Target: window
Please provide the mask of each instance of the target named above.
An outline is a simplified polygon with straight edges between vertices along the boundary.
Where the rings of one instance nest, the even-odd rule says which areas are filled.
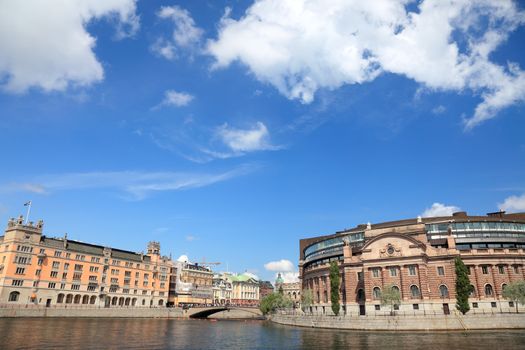
[[[76,280],[80,280],[82,276],[82,273],[75,272],[73,275],[73,279]]]
[[[419,310],[419,304],[413,304],[413,310]]]
[[[131,277],[131,271],[125,271],[125,277]]]
[[[507,286],[506,282],[505,284],[504,282],[502,285],[502,291],[504,291]]]
[[[99,267],[94,266],[90,266],[90,272],[97,272],[99,271]]]
[[[135,278],[138,279],[139,277],[139,272],[136,272],[135,274]]]
[[[363,281],[363,272],[357,272],[357,275],[358,281]]]
[[[393,307],[394,310],[399,310],[399,304],[394,304]]]
[[[438,267],[437,268],[438,275],[442,276],[445,275],[444,268],[445,267],[440,266]]]
[[[90,284],[89,286],[88,284],[87,290],[90,291],[96,291],[97,286],[92,284]]]
[[[111,274],[114,275],[118,275],[119,274],[119,270],[117,269],[111,269]]]
[[[66,284],[65,283],[61,283],[60,288],[61,289],[65,289]]]
[[[125,294],[129,294],[129,289],[123,289],[123,293]]]
[[[410,288],[412,298],[419,298],[420,296],[420,291],[417,285],[411,285]]]
[[[509,301],[509,307],[514,307],[514,302],[513,301]]]
[[[38,287],[39,286],[39,282],[40,281],[36,280],[34,281],[33,282],[33,287]]]
[[[514,273],[518,274],[519,272],[519,266],[518,265],[514,265],[513,267],[514,271]]]
[[[71,290],[80,290],[80,285],[78,284],[74,284],[71,286]]]
[[[376,299],[380,299],[381,297],[381,291],[379,287],[374,287],[373,290],[373,298]]]
[[[37,263],[38,267],[39,266],[43,265],[43,258],[38,258]]]
[[[62,253],[61,251],[55,251],[54,254],[55,257],[60,257]]]
[[[472,304],[473,308],[478,308],[478,303],[477,302],[473,302]]]
[[[416,267],[415,265],[411,265],[408,267],[409,271],[409,275],[411,276],[415,276],[416,274]]]
[[[58,274],[58,272],[56,271],[51,271],[50,276],[52,278],[56,278]]]
[[[62,275],[62,279],[66,279],[67,277],[67,272],[64,272]]]
[[[14,291],[9,294],[9,298],[8,301],[10,302],[14,302],[18,301],[20,293],[16,291]]]
[[[143,290],[142,293],[142,295],[147,295],[147,290]],[[319,296],[318,299],[319,301]]]
[[[440,285],[439,288],[440,297],[444,298],[448,297],[448,288],[444,285]]]
[[[490,284],[486,284],[488,285],[485,285],[485,295],[488,296],[492,296],[493,294],[493,289],[491,285]]]
[[[476,290],[474,286],[472,285],[470,285],[470,289],[471,287],[469,295],[471,297],[475,297],[476,294]]]
[[[470,275],[471,275],[471,266],[467,266],[467,274]]]
[[[53,289],[56,287],[56,283],[54,282],[49,282],[48,284],[48,288]]]
[[[95,275],[91,275],[90,277],[89,275],[89,280],[92,281],[97,281],[97,276]]]
[[[65,263],[64,266],[64,270],[68,270],[69,266],[69,263]]]
[[[504,270],[504,266],[500,265],[498,267],[499,274],[504,274],[505,272]]]
[[[488,266],[482,266],[482,273],[484,274],[488,274]]]
[[[52,264],[52,268],[54,269],[58,269],[60,265],[61,264],[57,261],[54,261]]]
[[[43,248],[42,247],[39,251],[40,254],[45,254],[45,249]]]
[[[25,274],[25,268],[19,267],[17,268],[16,269],[15,274],[21,275]]]
[[[118,288],[117,286],[111,286],[109,291],[111,292],[109,293],[113,293],[117,292]]]
[[[35,276],[40,276],[41,274],[41,269],[39,269],[35,271]]]
[[[491,306],[492,308],[496,308],[497,307],[497,303],[495,302],[491,302]]]
[[[23,280],[12,280],[12,286],[22,286],[23,284]]]
[[[149,278],[149,274],[145,273],[147,274],[144,274],[144,280],[148,280]]]
[[[378,311],[380,310],[380,305],[375,305],[375,310]]]
[[[390,274],[390,276],[393,277],[397,276],[397,268],[395,267],[391,267],[389,268]]]
[[[77,271],[82,271],[83,269],[83,265],[79,264],[75,264],[74,270]]]
[[[66,256],[65,257],[69,259],[71,257],[71,253],[66,253]]]

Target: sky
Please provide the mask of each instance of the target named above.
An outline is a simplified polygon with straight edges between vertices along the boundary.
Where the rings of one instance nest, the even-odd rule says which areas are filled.
[[[149,240],[160,241],[163,255],[186,255],[194,262],[219,262],[215,270],[253,273],[261,278],[274,280],[276,272],[283,272],[287,281],[296,279],[300,239],[332,233],[361,224],[425,216],[447,215],[461,210],[480,215],[499,210],[525,212],[525,10],[523,3],[508,0],[492,1],[395,0],[391,1],[263,0],[251,1],[25,0],[0,2],[0,221],[26,213],[25,202],[32,200],[30,220],[44,219],[45,234],[129,250],[144,251]]]

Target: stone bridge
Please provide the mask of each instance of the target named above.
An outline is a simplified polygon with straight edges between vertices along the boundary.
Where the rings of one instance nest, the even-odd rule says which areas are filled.
[[[221,306],[215,306],[211,307],[193,307],[183,311],[185,316],[191,318],[206,318],[211,315],[222,312],[227,312],[228,314],[225,313],[226,318],[258,318],[262,317],[262,312],[257,308],[243,307]]]

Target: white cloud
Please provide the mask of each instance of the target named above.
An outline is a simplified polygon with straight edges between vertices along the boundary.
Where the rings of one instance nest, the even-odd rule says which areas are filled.
[[[288,98],[310,103],[318,89],[336,89],[343,85],[370,82],[383,72],[400,74],[421,84],[429,90],[449,90],[461,92],[466,89],[481,95],[482,100],[471,118],[465,120],[465,128],[471,128],[485,120],[492,118],[502,109],[525,99],[525,73],[514,63],[504,67],[490,61],[490,55],[519,26],[525,23],[525,14],[510,0],[453,1],[427,0],[419,2],[418,11],[407,12],[407,0],[378,0],[374,1],[348,0],[301,0],[293,1],[271,0],[257,0],[239,20],[231,18],[228,11],[221,21],[217,40],[208,41],[207,52],[215,58],[214,68],[223,68],[235,61],[244,63],[258,79],[273,85]]]
[[[265,125],[261,122],[257,122],[252,128],[246,129],[238,129],[230,127],[226,124],[223,125],[217,129],[217,135],[222,141],[226,145],[233,151],[241,153],[263,150],[274,150],[279,148],[271,145],[269,141],[269,132]]]
[[[446,107],[442,106],[444,105],[439,105],[432,109],[432,113],[438,115],[444,113],[446,111]]]
[[[436,202],[435,201],[430,208],[426,208],[424,212],[420,215],[423,217],[432,217],[447,216],[451,216],[452,214],[461,210],[460,208],[452,205],[448,206],[441,203]]]
[[[298,282],[299,280],[299,273],[297,272],[285,272],[281,273],[281,277],[282,277],[285,283],[291,283]],[[278,274],[275,274],[274,280],[277,278]]]
[[[284,259],[280,259],[282,260],[268,262],[264,265],[265,269],[269,271],[286,272],[293,272],[294,270],[294,266],[291,261]]]
[[[105,18],[116,19],[117,27],[116,37],[121,38],[132,34],[138,30],[140,20],[136,15],[136,0],[79,0],[57,1],[23,0],[25,1],[0,1],[0,87],[10,92],[21,93],[32,87],[38,87],[45,91],[64,90],[69,86],[86,86],[104,79],[104,71],[93,50],[97,40],[87,32],[86,27],[91,21]]]
[[[507,197],[503,202],[503,203],[498,204],[498,208],[501,210],[509,212],[525,212],[525,193],[524,193],[520,196],[515,196],[517,195]]]
[[[158,108],[162,106],[175,106],[179,107],[186,106],[194,99],[194,96],[190,94],[183,92],[179,92],[172,90],[167,90],[164,95],[164,99],[163,100],[156,108]]]
[[[200,173],[168,172],[152,172],[130,171],[74,173],[43,176],[29,183],[13,183],[0,187],[0,190],[7,192],[12,191],[33,192],[32,187],[36,182],[39,188],[42,188],[44,192],[51,192],[69,190],[104,189],[113,189],[125,193],[127,198],[133,200],[141,200],[156,192],[171,191],[176,191],[204,187],[250,173],[255,169],[252,165],[246,164],[225,172],[212,174]]]
[[[177,51],[184,49],[192,51],[196,49],[200,43],[203,34],[203,30],[197,27],[193,19],[188,11],[179,7],[175,5],[173,6],[166,6],[162,7],[157,14],[158,18],[170,20],[174,23],[174,29],[171,38],[160,37],[151,48],[153,52],[167,59],[172,60],[177,57]]]

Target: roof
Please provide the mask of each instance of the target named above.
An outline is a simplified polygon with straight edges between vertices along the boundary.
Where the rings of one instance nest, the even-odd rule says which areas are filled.
[[[233,275],[229,276],[232,282],[247,282],[258,283],[258,281],[251,276],[243,274],[239,275]]]

